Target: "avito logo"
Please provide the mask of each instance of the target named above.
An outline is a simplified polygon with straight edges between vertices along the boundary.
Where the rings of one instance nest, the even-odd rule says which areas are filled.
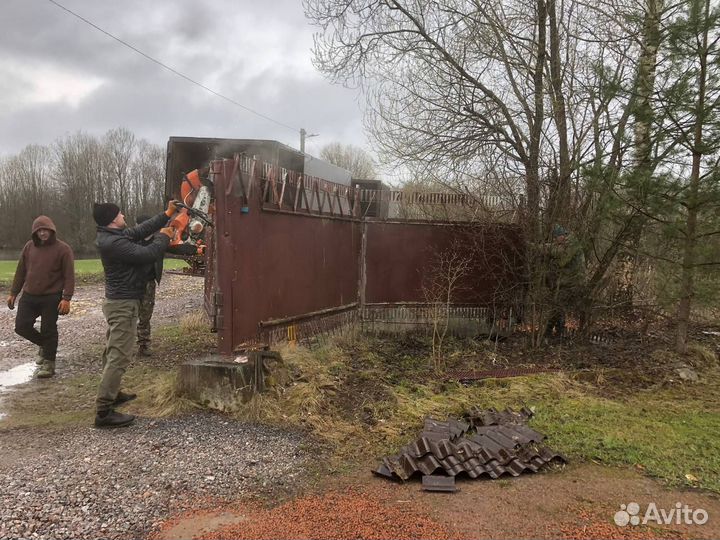
[[[668,510],[659,507],[653,502],[649,503],[644,513],[641,514],[641,508],[639,504],[635,502],[621,505],[619,511],[615,513],[614,518],[615,523],[619,526],[625,526],[629,525],[634,526],[642,524],[645,525],[649,523],[669,525],[703,525],[708,521],[709,517],[708,512],[701,508],[693,509],[686,504],[676,503],[674,507]]]

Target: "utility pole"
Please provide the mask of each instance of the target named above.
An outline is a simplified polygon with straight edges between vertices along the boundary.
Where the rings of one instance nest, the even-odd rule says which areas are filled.
[[[300,129],[300,151],[305,154],[305,144],[306,138],[309,138],[318,136],[318,134],[308,134],[306,130],[303,128]]]

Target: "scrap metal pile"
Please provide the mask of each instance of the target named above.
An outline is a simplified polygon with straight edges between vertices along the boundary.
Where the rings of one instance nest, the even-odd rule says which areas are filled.
[[[454,491],[454,478],[463,474],[473,479],[484,477],[494,479],[506,474],[517,476],[524,472],[535,472],[552,463],[566,463],[566,459],[543,444],[544,436],[526,425],[533,412],[525,408],[517,412],[512,410],[498,411],[492,409],[472,411],[462,420],[450,419],[443,421],[427,418],[421,435],[416,441],[402,448],[399,455],[385,458],[374,474],[396,480],[407,480],[416,475],[423,475],[423,485],[428,489],[435,487],[440,491]]]

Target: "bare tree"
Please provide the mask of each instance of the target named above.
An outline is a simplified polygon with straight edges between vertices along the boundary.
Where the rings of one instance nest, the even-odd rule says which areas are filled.
[[[543,244],[555,222],[567,226],[582,240],[589,270],[584,295],[595,298],[619,266],[629,270],[628,284],[633,284],[632,270],[639,254],[652,246],[652,233],[660,227],[672,246],[663,245],[667,261],[677,260],[673,250],[682,251],[684,290],[678,320],[688,320],[693,268],[698,268],[698,239],[714,238],[712,227],[699,231],[700,209],[715,208],[706,188],[717,175],[715,136],[708,131],[716,122],[709,112],[719,101],[689,90],[715,91],[716,6],[697,0],[668,4],[663,0],[602,0],[598,2],[541,0],[450,0],[440,3],[429,0],[304,0],[306,15],[322,29],[315,42],[315,63],[333,81],[362,85],[367,97],[366,124],[383,158],[412,169],[420,176],[476,197],[488,192],[519,201],[526,248],[529,304],[540,300],[544,277],[542,259],[533,257],[533,246]],[[681,64],[666,43],[700,19],[705,20],[709,35],[695,32],[685,45],[695,43],[694,53],[685,50]],[[679,104],[679,95],[693,96],[694,104]],[[678,214],[671,201],[687,212]],[[681,214],[684,226],[676,226]]]
[[[612,186],[593,181],[588,190],[585,172],[595,163],[600,179],[613,149],[619,159],[626,147],[624,131],[628,121],[638,56],[642,9],[622,0],[609,0],[601,5],[575,0],[559,3],[552,0],[450,0],[446,2],[394,0],[304,0],[307,16],[323,30],[315,42],[315,65],[335,81],[362,84],[367,96],[366,124],[383,157],[403,166],[410,166],[422,176],[435,175],[440,181],[480,199],[488,193],[518,203],[527,249],[528,303],[538,302],[546,278],[542,261],[532,247],[545,242],[555,222],[565,224],[584,240],[589,224],[605,232],[608,208],[614,204]]]
[[[29,228],[28,221],[30,217],[23,207],[23,200],[20,186],[17,181],[18,171],[17,162],[12,158],[6,158],[0,165],[0,207],[2,211],[0,215],[0,245],[4,248],[12,246],[17,248],[23,244],[23,234],[26,241]]]
[[[0,168],[0,172],[4,202],[2,206],[3,210],[0,220],[7,232],[3,243],[17,244],[26,241],[32,222],[38,215],[52,213],[56,208],[56,191],[51,174],[51,155],[48,148],[40,145],[28,145],[18,155],[9,157]]]
[[[71,243],[75,249],[88,249],[95,237],[95,228],[92,218],[92,206],[95,201],[109,200],[102,181],[104,169],[102,145],[93,137],[82,132],[59,139],[55,144],[55,176],[61,190],[61,196],[66,215]]]
[[[132,199],[130,174],[135,146],[135,136],[125,128],[117,128],[107,132],[103,139],[104,175],[109,196],[126,212],[133,213],[134,209],[129,205]]]
[[[407,166],[408,161],[437,169],[437,165],[472,173],[477,179],[490,170],[482,167],[490,156],[499,166],[504,178],[523,179],[524,221],[528,239],[540,241],[553,222],[568,219],[572,181],[577,172],[589,132],[576,124],[578,120],[591,117],[589,97],[578,80],[579,76],[597,77],[592,71],[581,72],[578,57],[595,56],[596,46],[578,39],[578,13],[589,10],[578,2],[561,3],[543,0],[456,0],[440,3],[429,0],[375,2],[371,0],[305,0],[307,16],[324,29],[315,46],[316,65],[335,81],[364,83],[368,101],[367,125],[383,156]]]
[[[424,278],[422,289],[428,308],[429,319],[432,326],[432,358],[434,370],[438,373],[442,372],[446,367],[444,352],[444,343],[450,328],[451,308],[457,303],[462,281],[469,273],[471,262],[471,257],[456,248],[452,248],[444,252],[435,254],[434,262],[430,271]]]
[[[43,213],[52,217],[65,239],[79,252],[91,250],[95,236],[95,225],[92,218],[92,203],[99,201],[111,201],[120,205],[129,216],[136,216],[137,212],[154,213],[162,208],[164,197],[164,184],[165,152],[163,148],[143,140],[136,142],[134,135],[121,128],[107,132],[101,143],[96,137],[81,132],[58,139],[51,147],[30,145],[17,154],[0,161],[0,247],[19,247],[26,241],[33,219]]]
[[[133,207],[135,211],[135,217],[139,214],[152,214],[160,211],[164,203],[165,175],[165,151],[160,147],[141,139],[137,144],[137,152],[131,168]]]
[[[320,157],[328,162],[343,168],[351,172],[352,178],[357,179],[375,179],[376,175],[375,164],[371,156],[364,149],[351,145],[345,145],[335,142],[324,146],[320,152]]]

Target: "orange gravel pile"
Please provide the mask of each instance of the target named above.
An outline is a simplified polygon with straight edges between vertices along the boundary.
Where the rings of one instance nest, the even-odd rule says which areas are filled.
[[[248,539],[256,540],[285,538],[290,539],[379,539],[402,538],[427,539],[448,539],[452,536],[446,528],[422,515],[407,508],[403,504],[391,506],[365,494],[348,492],[343,494],[331,493],[320,496],[309,496],[292,501],[270,510],[258,510],[252,512],[250,520],[208,532],[197,538],[205,540],[235,539],[239,540]]]

